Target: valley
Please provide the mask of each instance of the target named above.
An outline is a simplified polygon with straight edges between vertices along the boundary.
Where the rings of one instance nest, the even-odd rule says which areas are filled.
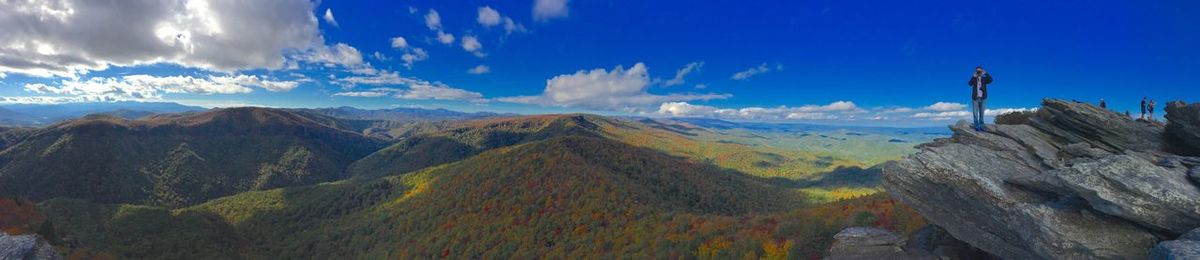
[[[850,225],[874,225],[909,233],[925,223],[912,210],[879,193],[879,163],[916,151],[909,144],[887,140],[933,138],[917,129],[855,129],[793,125],[770,129],[728,121],[699,123],[681,119],[622,118],[580,114],[523,116],[501,115],[405,117],[397,112],[340,109],[346,113],[258,108],[229,108],[179,114],[154,114],[131,120],[107,115],[92,115],[39,128],[9,130],[13,140],[0,151],[2,196],[32,199],[44,215],[61,250],[79,256],[111,256],[121,258],[178,258],[495,257],[657,256],[666,258],[707,256],[823,255],[833,233]],[[878,147],[868,157],[844,155],[867,145]],[[51,164],[72,157],[77,163]]]

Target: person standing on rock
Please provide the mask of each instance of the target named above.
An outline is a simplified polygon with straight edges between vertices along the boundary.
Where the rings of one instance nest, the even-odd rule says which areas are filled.
[[[985,102],[987,98],[987,84],[990,84],[993,80],[991,76],[980,66],[977,66],[974,74],[968,82],[968,83],[972,88],[972,107],[974,124],[974,128],[978,131],[982,131],[985,124],[984,120],[985,110]]]
[[[1139,119],[1146,119],[1147,105],[1147,98],[1144,96],[1140,104],[1141,109],[1141,113],[1139,117]]]
[[[1107,108],[1106,101],[1102,98],[1101,97],[1099,104],[1100,108],[1105,109]]]
[[[1151,99],[1148,104],[1148,108],[1149,116],[1148,120],[1153,121],[1155,120],[1154,115],[1154,109],[1156,105],[1156,104],[1155,100]]]

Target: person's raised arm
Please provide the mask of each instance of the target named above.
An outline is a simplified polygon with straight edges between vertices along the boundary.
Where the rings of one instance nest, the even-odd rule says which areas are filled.
[[[983,73],[983,80],[984,84],[988,84],[992,83],[993,80],[990,74],[985,73],[984,75]]]
[[[976,80],[976,76],[971,76],[973,77],[969,78],[968,83],[967,81],[968,86],[974,86],[974,81]]]

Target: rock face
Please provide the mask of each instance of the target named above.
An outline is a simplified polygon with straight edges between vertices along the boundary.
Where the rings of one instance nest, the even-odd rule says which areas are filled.
[[[1168,103],[1166,110],[1166,117],[1169,122],[1166,127],[1167,138],[1175,144],[1179,152],[1194,155],[1200,154],[1200,103],[1196,103],[1189,105],[1178,101]]]
[[[1151,250],[1150,259],[1161,260],[1192,259],[1200,259],[1200,229],[1195,229],[1177,238],[1177,240],[1161,242]]]
[[[954,237],[997,256],[1010,259],[1145,259],[1159,239],[1175,237],[1200,226],[1200,190],[1187,173],[1200,165],[1200,159],[1170,153],[1177,144],[1160,125],[1133,121],[1122,115],[1087,104],[1047,99],[1026,125],[991,125],[983,132],[974,131],[965,121],[952,126],[953,137],[918,146],[921,151],[884,169],[884,185],[892,194],[920,212],[931,223],[942,227]],[[1177,114],[1200,113],[1200,106],[1194,105]],[[1171,248],[1193,248],[1187,243],[1176,243]]]
[[[0,231],[0,259],[7,260],[22,260],[63,259],[52,246],[43,239],[37,235],[9,235]]]

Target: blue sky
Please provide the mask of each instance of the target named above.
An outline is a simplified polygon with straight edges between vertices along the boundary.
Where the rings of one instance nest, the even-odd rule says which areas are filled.
[[[203,106],[355,107],[435,107],[459,110],[528,113],[587,112],[624,115],[710,117],[739,120],[885,125],[935,125],[967,117],[968,76],[980,64],[995,76],[988,106],[1005,111],[1034,108],[1044,96],[1093,102],[1105,97],[1114,109],[1136,112],[1137,101],[1145,94],[1155,99],[1197,101],[1191,78],[1200,74],[1199,2],[1191,1],[601,1],[572,0],[482,1],[329,1],[281,0],[259,1],[194,0],[157,3],[63,0],[7,2],[0,12],[0,25],[8,36],[0,36],[0,95],[3,102],[170,101]]]

